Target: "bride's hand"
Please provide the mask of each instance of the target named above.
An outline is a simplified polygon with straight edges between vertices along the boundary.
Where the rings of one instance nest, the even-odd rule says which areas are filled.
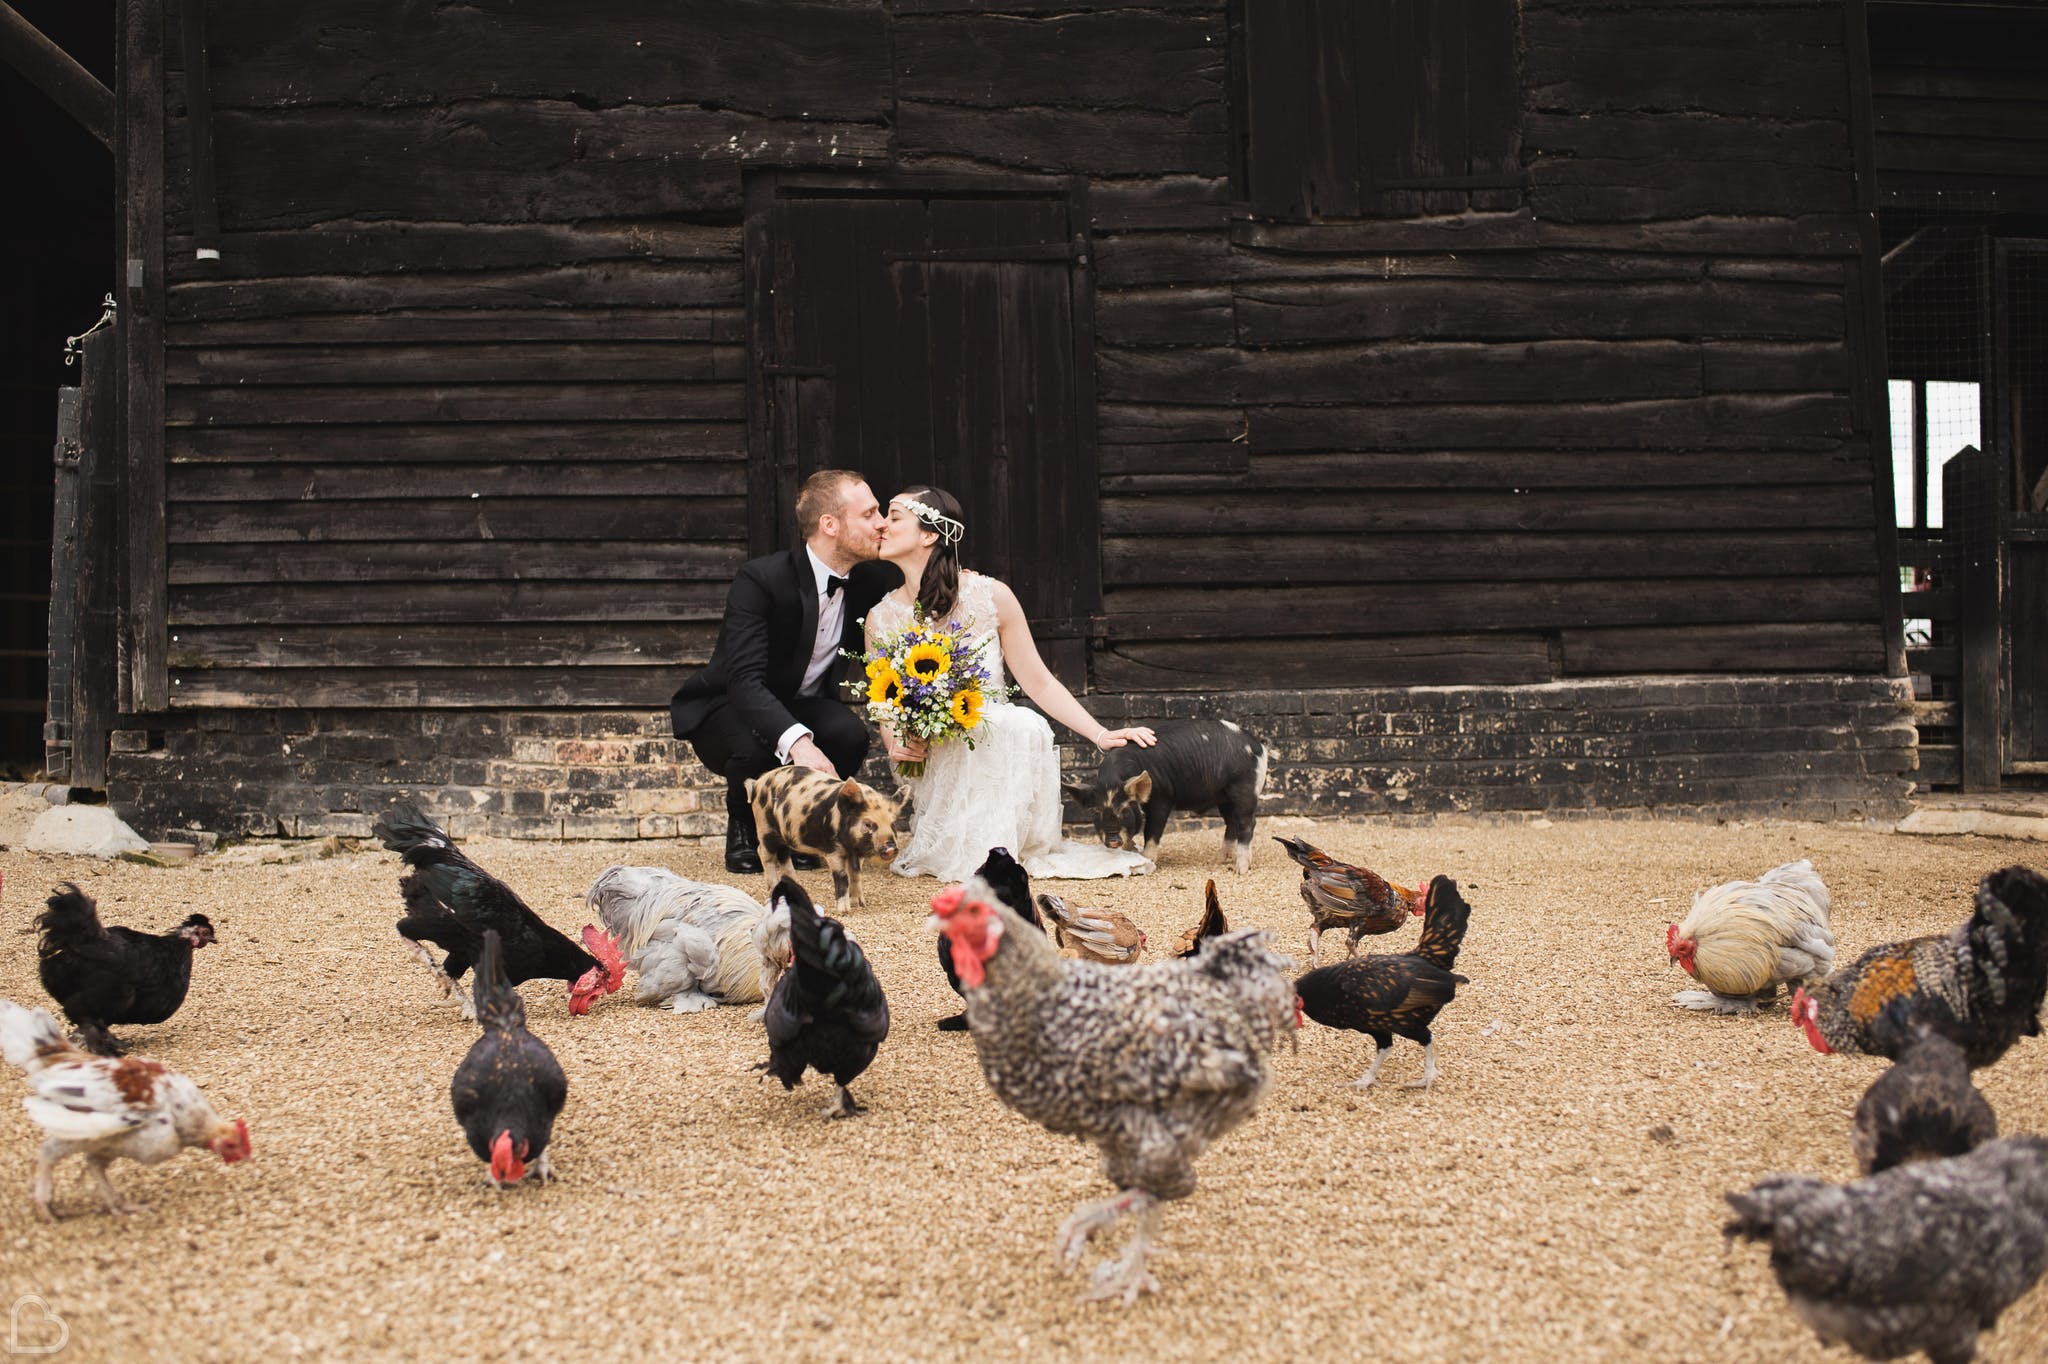
[[[1141,726],[1111,730],[1105,729],[1095,740],[1097,747],[1105,751],[1122,747],[1129,743],[1134,743],[1142,748],[1155,745],[1156,736],[1152,728]]]
[[[886,750],[890,759],[897,762],[924,762],[929,754],[926,742],[913,736],[900,739],[889,737],[886,746]]]

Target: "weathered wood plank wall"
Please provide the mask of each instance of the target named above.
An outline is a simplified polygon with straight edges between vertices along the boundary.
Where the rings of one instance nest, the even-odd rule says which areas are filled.
[[[212,59],[224,261],[191,264],[182,111],[172,79],[167,436],[171,663],[175,705],[655,704],[713,641],[723,582],[743,555],[746,507],[739,211],[747,166],[1052,173],[1086,177],[1094,220],[1106,638],[1091,681],[1102,690],[1507,682],[1631,672],[1882,670],[1868,434],[1850,400],[1844,265],[1855,253],[1841,7],[1806,3],[1652,6],[1524,3],[1517,38],[1523,189],[1475,191],[1486,212],[1290,224],[1248,220],[1233,161],[1232,9],[1222,0],[1098,4],[619,0],[450,7],[334,0],[288,11],[245,1],[215,6]]]

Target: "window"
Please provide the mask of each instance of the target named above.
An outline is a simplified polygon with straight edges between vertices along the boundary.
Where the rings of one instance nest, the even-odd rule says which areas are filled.
[[[1236,23],[1242,38],[1243,179],[1246,196],[1258,216],[1294,220],[1391,216],[1511,208],[1519,205],[1519,90],[1515,0],[1243,0]]]

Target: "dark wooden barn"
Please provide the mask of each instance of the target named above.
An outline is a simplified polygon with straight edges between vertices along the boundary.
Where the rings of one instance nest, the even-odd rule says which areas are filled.
[[[124,0],[118,39],[119,321],[78,407],[107,474],[78,495],[77,584],[57,584],[68,694],[52,704],[51,757],[144,829],[361,833],[396,790],[422,794],[468,833],[666,837],[721,829],[710,777],[666,733],[665,698],[714,643],[726,581],[743,558],[789,542],[792,490],[815,467],[856,467],[880,490],[931,479],[967,505],[967,560],[1016,584],[1060,670],[1105,718],[1227,714],[1275,743],[1269,810],[1901,812],[1916,775],[1917,719],[1959,775],[1970,651],[1951,638],[1916,640],[1917,715],[1901,618],[1959,631],[1981,557],[1953,551],[1902,613],[1899,544],[1943,539],[1896,507],[1888,382],[1947,377],[1885,328],[1916,287],[1894,263],[1973,234],[1988,279],[2031,281],[2034,312],[1970,373],[2019,386],[1976,443],[1993,466],[1995,575],[2042,551],[2041,515],[1997,498],[2043,461],[2019,452],[2040,378],[2042,259],[2025,215],[2048,209],[2048,84],[2034,17],[1989,6],[1583,0],[390,0]],[[2048,745],[2038,576],[2004,591],[1998,629],[2033,642],[1991,686],[1998,780],[2013,736]],[[1959,223],[1914,207],[1910,194],[1943,187],[1995,195]],[[1945,48],[1911,36],[1957,22]]]

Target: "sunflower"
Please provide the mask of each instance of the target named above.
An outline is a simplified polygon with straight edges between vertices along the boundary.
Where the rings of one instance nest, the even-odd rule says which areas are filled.
[[[870,668],[871,681],[867,693],[869,703],[895,705],[900,701],[903,683],[900,677],[886,660],[881,660],[881,671]]]
[[[885,675],[895,676],[895,669],[893,664],[885,655],[871,660],[866,664],[865,673],[870,682]]]
[[[905,667],[914,679],[927,683],[934,682],[945,675],[951,665],[951,657],[943,647],[934,643],[921,643],[909,650],[905,658]]]
[[[981,721],[985,698],[978,688],[966,688],[955,694],[950,705],[951,718],[964,730],[971,730]]]

